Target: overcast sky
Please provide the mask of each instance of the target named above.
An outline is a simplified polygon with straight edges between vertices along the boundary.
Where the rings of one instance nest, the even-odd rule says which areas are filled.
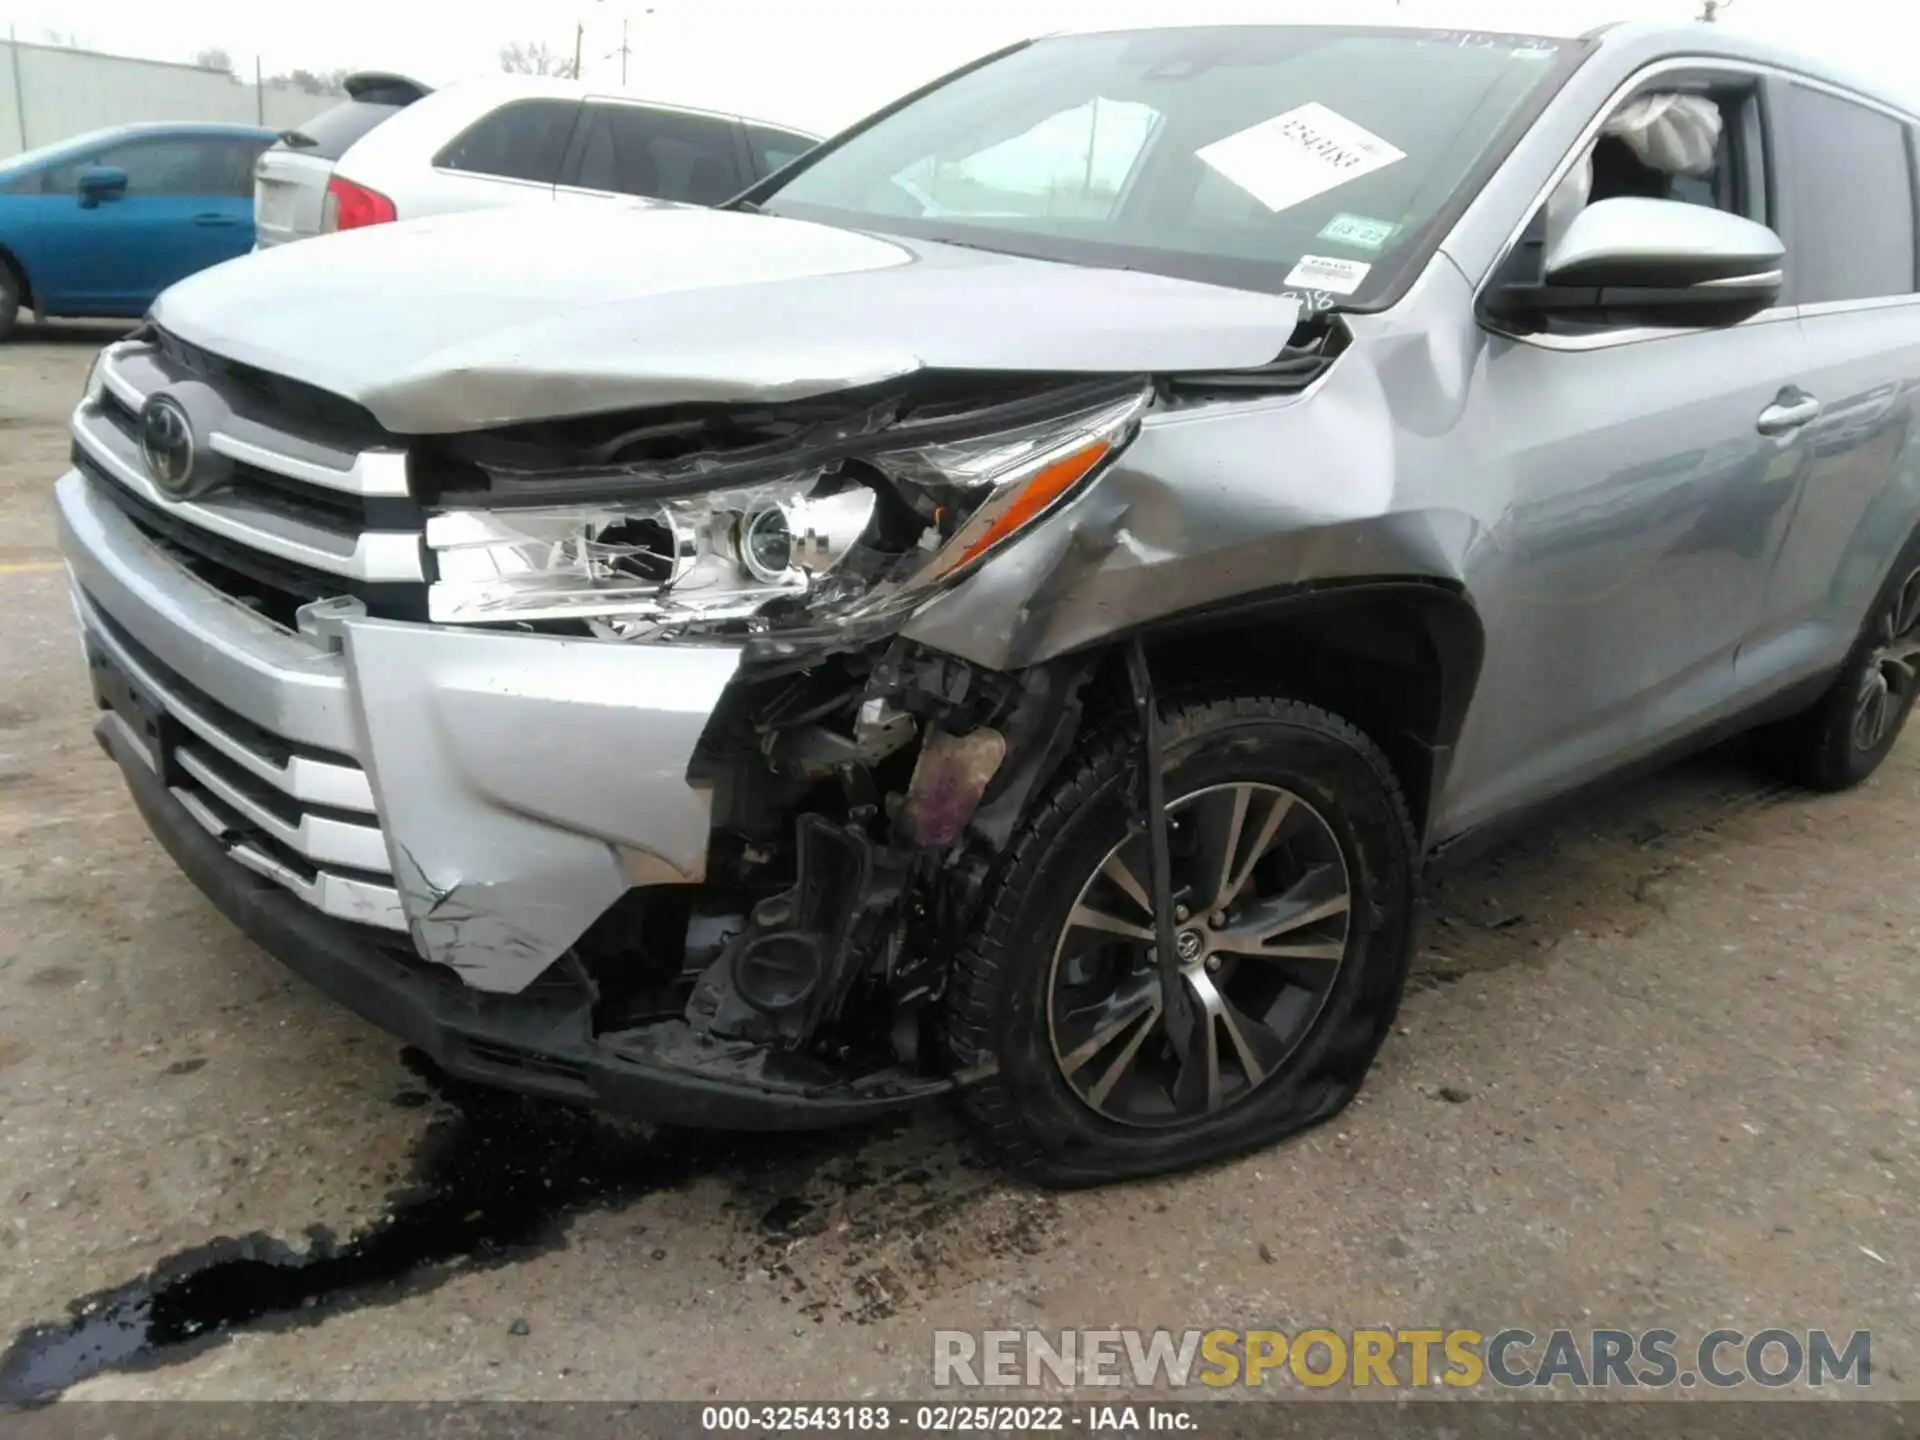
[[[508,42],[537,40],[571,53],[576,22],[584,24],[584,74],[596,84],[619,87],[622,19],[628,25],[628,90],[669,100],[740,111],[822,130],[836,128],[899,93],[993,46],[1037,32],[1178,17],[1377,20],[1520,31],[1575,32],[1610,19],[1685,20],[1697,14],[1700,0],[1337,0],[880,0],[515,0],[321,0],[313,5],[231,0],[0,0],[0,23],[11,22],[22,40],[41,40],[50,29],[93,48],[180,61],[211,45],[226,49],[244,72],[258,53],[267,72],[344,67],[395,69],[436,84],[496,68],[498,50]],[[1920,7],[1906,0],[1732,0],[1720,23],[1841,61],[1856,71],[1920,94]]]

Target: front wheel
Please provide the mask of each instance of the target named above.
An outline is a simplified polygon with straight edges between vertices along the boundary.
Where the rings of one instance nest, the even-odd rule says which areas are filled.
[[[1029,816],[995,884],[984,923],[956,965],[948,1034],[957,1063],[993,1072],[961,1091],[962,1112],[995,1159],[1043,1183],[1082,1186],[1179,1168],[1270,1143],[1334,1114],[1352,1098],[1391,1024],[1405,978],[1414,895],[1415,839],[1391,766],[1361,731],[1322,710],[1290,701],[1244,697],[1187,704],[1167,718],[1165,774],[1179,973],[1195,1022],[1185,1034],[1171,1033],[1155,952],[1148,839],[1138,813],[1139,733],[1122,728],[1091,743]]]

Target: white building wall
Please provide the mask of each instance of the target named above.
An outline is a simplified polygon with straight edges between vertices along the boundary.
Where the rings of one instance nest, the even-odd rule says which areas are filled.
[[[225,74],[200,68],[5,40],[0,36],[0,158],[102,127],[137,121],[219,121],[263,124],[276,129],[289,128],[337,103],[339,98],[268,86],[261,90]]]

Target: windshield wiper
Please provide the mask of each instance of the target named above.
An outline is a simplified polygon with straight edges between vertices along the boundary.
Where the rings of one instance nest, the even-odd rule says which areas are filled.
[[[1300,391],[1320,376],[1347,347],[1352,335],[1334,311],[1323,311],[1302,322],[1280,354],[1265,364],[1240,370],[1178,373],[1163,376],[1161,383],[1171,394],[1192,398],[1251,392],[1287,393]]]

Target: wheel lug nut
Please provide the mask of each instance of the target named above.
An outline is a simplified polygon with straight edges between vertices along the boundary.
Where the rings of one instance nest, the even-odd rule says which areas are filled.
[[[1180,922],[1184,922],[1190,918],[1190,911],[1188,907],[1184,905],[1176,905],[1174,913],[1176,921]]]
[[[1221,961],[1219,956],[1209,954],[1205,960],[1205,969],[1209,972],[1217,972],[1221,966]]]
[[[1218,912],[1209,917],[1209,925],[1215,928],[1220,928],[1225,926],[1227,922],[1227,915],[1223,912]]]

